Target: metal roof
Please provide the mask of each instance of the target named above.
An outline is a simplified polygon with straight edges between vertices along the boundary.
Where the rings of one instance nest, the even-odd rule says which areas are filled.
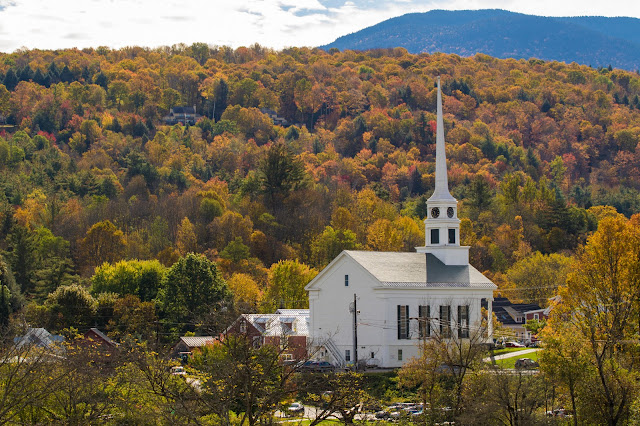
[[[214,336],[184,336],[179,339],[186,344],[188,347],[192,348],[205,346],[205,345],[214,343]]]
[[[43,328],[29,328],[24,336],[20,336],[13,339],[18,349],[26,345],[34,345],[40,347],[48,348],[57,343],[64,341],[64,336],[53,335]]]
[[[118,344],[102,332],[97,328],[91,328],[90,331],[94,333],[98,336],[106,343],[112,346],[118,346]]]
[[[278,313],[272,314],[242,314],[239,320],[243,319],[252,325],[265,336],[280,336],[284,335],[309,336],[309,310],[286,310],[283,309],[276,312],[286,312],[283,314]],[[298,314],[293,314],[294,311],[300,312]]]
[[[385,287],[426,287],[430,288],[439,287],[470,287],[488,289],[496,287],[491,281],[471,265],[446,265],[435,256],[428,253],[384,252],[360,251],[345,251],[348,255],[362,266],[378,280]]]

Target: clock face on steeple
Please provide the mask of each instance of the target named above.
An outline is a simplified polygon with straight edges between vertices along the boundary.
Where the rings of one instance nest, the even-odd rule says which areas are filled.
[[[454,214],[454,208],[452,207],[448,207],[447,210],[447,215],[449,218],[453,218]]]
[[[431,210],[431,217],[434,218],[438,218],[440,214],[440,211],[438,207],[433,207]]]

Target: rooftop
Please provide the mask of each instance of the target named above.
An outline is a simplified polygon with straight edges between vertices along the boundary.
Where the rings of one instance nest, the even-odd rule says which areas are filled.
[[[460,287],[495,288],[494,284],[475,268],[471,265],[446,265],[433,255],[428,253],[384,252],[362,251],[345,251],[348,255],[362,266],[386,287]]]

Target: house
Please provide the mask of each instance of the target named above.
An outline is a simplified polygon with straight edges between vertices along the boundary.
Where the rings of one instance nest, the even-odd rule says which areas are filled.
[[[457,201],[449,192],[448,185],[440,84],[438,78],[435,191],[427,202],[427,217],[425,221],[425,245],[410,253],[354,251],[343,251],[304,288],[309,292],[311,345],[317,349],[317,357],[341,366],[355,362],[391,368],[400,367],[408,360],[419,355],[419,342],[437,335],[453,339],[481,339],[488,342],[492,333],[490,320],[486,331],[482,329],[481,302],[485,301],[491,319],[491,303],[496,285],[469,263],[469,247],[460,245],[460,221],[457,216]]]
[[[309,332],[309,309],[279,309],[273,314],[242,314],[225,331],[224,335],[241,334],[249,336],[253,341],[255,345],[263,345],[267,344],[280,346],[283,351],[282,357],[284,361],[295,361],[305,359],[307,355],[307,347]]]
[[[531,320],[535,320],[539,321],[548,320],[552,306],[550,306],[546,308],[540,308],[527,311],[523,313],[525,318],[525,324]]]
[[[197,114],[195,106],[191,107],[185,106],[183,107],[175,107],[171,108],[169,114],[162,119],[168,125],[173,125],[179,123],[194,125],[202,116]]]
[[[64,336],[53,335],[43,328],[29,328],[25,334],[14,338],[14,343],[16,348],[19,349],[30,347],[36,347],[51,350],[57,350],[62,342],[64,341]]]
[[[200,348],[206,345],[213,344],[217,340],[212,336],[182,336],[176,344],[172,348],[170,353],[173,358],[179,358],[184,359],[190,355],[191,355],[192,351],[198,348]]]
[[[269,116],[272,120],[274,125],[278,125],[281,126],[286,127],[290,125],[287,120],[283,117],[279,116],[277,112],[275,110],[268,108],[261,108],[260,111],[262,113]]]
[[[532,339],[532,335],[525,327],[527,320],[548,318],[549,314],[550,308],[542,309],[538,304],[522,303],[512,303],[508,298],[502,297],[497,297],[493,300],[492,309],[496,316],[497,320],[501,322],[503,327],[509,330],[509,335],[505,336],[510,340],[515,340],[529,343]]]
[[[108,349],[116,348],[119,344],[113,341],[113,340],[96,328],[92,328],[84,334],[84,340],[90,342],[103,348]]]

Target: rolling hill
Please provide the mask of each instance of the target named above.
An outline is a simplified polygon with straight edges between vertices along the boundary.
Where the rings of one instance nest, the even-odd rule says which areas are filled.
[[[441,52],[469,56],[481,53],[500,58],[556,60],[569,63],[574,62],[595,67],[611,65],[618,68],[636,70],[640,68],[640,19],[623,17],[610,18],[602,17],[565,17],[559,18],[528,15],[495,9],[453,11],[435,10],[424,13],[413,13],[390,19],[357,32],[343,36],[321,48],[328,49],[333,48],[359,50],[400,47],[406,48],[410,53],[428,53]]]

